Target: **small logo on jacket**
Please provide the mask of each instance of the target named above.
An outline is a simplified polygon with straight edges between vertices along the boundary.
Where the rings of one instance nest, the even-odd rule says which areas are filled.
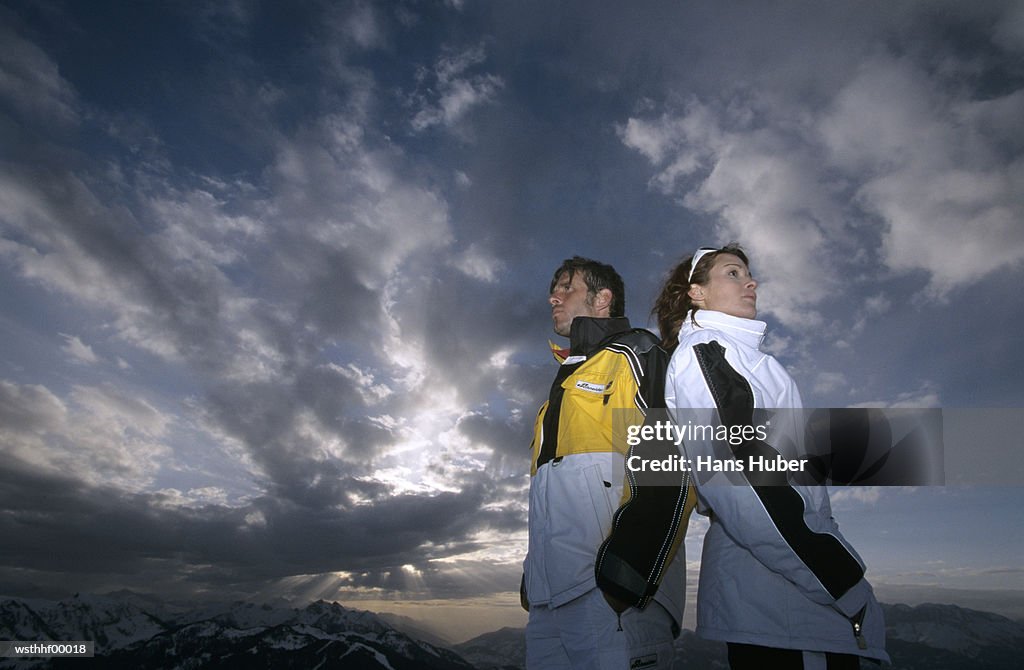
[[[642,670],[645,668],[652,668],[657,666],[657,654],[652,654],[630,659],[630,670]]]
[[[600,394],[604,393],[608,385],[606,384],[598,384],[582,380],[578,380],[575,385],[578,389],[589,392]]]

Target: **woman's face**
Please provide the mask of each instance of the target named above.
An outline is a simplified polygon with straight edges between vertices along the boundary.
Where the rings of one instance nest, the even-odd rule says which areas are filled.
[[[738,257],[732,254],[725,253],[715,256],[706,284],[692,284],[689,293],[693,303],[702,309],[719,311],[736,317],[752,319],[756,317],[756,293],[757,283],[752,277],[745,263]]]

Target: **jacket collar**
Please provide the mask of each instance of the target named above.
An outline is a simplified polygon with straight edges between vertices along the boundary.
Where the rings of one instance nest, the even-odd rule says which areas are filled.
[[[631,326],[627,317],[606,318],[590,317],[578,317],[573,318],[570,333],[570,353],[575,356],[579,355],[588,356],[601,344],[611,336],[630,330]]]
[[[736,317],[718,311],[706,310],[697,310],[694,316],[698,326],[694,326],[689,317],[685,319],[680,329],[679,338],[681,342],[683,337],[690,333],[702,330],[719,330],[737,340],[742,344],[759,350],[764,338],[766,329],[766,322]]]

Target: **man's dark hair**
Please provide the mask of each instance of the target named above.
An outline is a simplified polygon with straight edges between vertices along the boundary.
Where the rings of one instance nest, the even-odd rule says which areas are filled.
[[[609,308],[609,317],[623,317],[625,300],[623,280],[612,266],[579,255],[565,260],[555,272],[549,287],[549,294],[553,291],[562,275],[568,273],[568,281],[571,282],[576,272],[580,272],[588,289],[588,297],[593,298],[597,292],[603,289],[611,290],[612,298]]]

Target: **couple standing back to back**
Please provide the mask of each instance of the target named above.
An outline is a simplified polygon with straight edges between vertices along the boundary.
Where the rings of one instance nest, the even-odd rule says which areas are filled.
[[[560,365],[547,400],[537,415],[532,446],[528,549],[520,595],[527,611],[527,666],[530,670],[670,668],[685,602],[685,530],[693,506],[712,520],[704,543],[698,596],[698,635],[728,643],[730,667],[826,668],[836,670],[858,667],[858,657],[886,661],[881,611],[865,578],[862,560],[837,531],[824,486],[807,487],[788,481],[770,486],[707,486],[684,471],[645,484],[626,465],[625,427],[643,424],[652,408],[710,408],[727,417],[757,408],[800,408],[800,396],[793,381],[777,361],[759,350],[766,324],[756,320],[756,287],[745,252],[734,245],[699,250],[672,269],[655,305],[662,341],[646,330],[632,328],[625,316],[625,291],[620,275],[609,265],[577,256],[563,262],[553,275],[548,297],[555,333],[569,339],[569,349],[551,348]],[[664,443],[643,443],[628,448],[663,457]]]

